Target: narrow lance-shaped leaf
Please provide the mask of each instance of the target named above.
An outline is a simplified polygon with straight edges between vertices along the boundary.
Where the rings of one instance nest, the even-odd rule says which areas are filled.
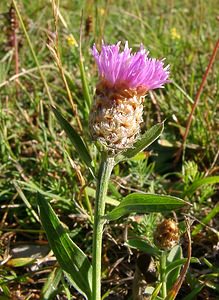
[[[52,106],[52,109],[57,119],[63,130],[64,130],[74,146],[80,157],[83,161],[89,168],[93,176],[94,172],[92,165],[92,160],[88,150],[84,142],[77,132],[75,130],[70,124],[61,114],[56,108]]]
[[[39,207],[41,220],[47,236],[50,246],[54,253],[62,269],[67,273],[67,277],[71,279],[71,282],[76,289],[89,300],[91,297],[92,275],[92,267],[87,257],[83,252],[71,239],[68,234],[64,230],[60,221],[50,205],[42,196],[39,193],[37,199]]]
[[[118,206],[120,202],[119,201],[108,196],[105,197],[106,204],[108,204],[114,206]],[[85,188],[85,189],[88,195],[89,196],[94,198],[95,199],[96,194],[96,190],[92,188],[88,187]]]
[[[132,213],[140,213],[157,212],[161,212],[173,210],[180,208],[188,203],[176,197],[165,195],[148,194],[132,193],[124,198],[119,205],[106,215],[107,220],[115,220],[125,215]]]
[[[134,248],[146,253],[153,256],[159,256],[161,252],[158,248],[153,247],[145,240],[141,238],[133,238],[131,239],[126,241],[126,246],[127,244],[130,248]]]
[[[183,196],[187,196],[186,195],[190,196],[200,187],[204,185],[209,185],[219,183],[219,176],[210,176],[212,177],[207,177],[199,179],[193,182],[191,186],[183,193]]]
[[[141,136],[133,146],[133,147],[124,152],[123,155],[125,158],[129,158],[133,157],[153,143],[161,134],[164,128],[164,122],[157,124],[152,127]]]
[[[41,291],[41,296],[43,300],[49,300],[54,299],[57,293],[58,293],[58,288],[60,280],[61,282],[62,274],[63,273],[61,269],[62,268],[55,268],[50,274],[47,279],[47,280],[44,285]]]
[[[181,267],[186,263],[187,259],[188,258],[180,258],[182,259],[177,259],[172,262],[166,266],[166,272],[165,270],[166,275],[167,275],[175,269],[179,267]],[[191,263],[196,263],[200,265],[201,263],[199,259],[195,257],[192,257],[191,259]]]
[[[177,245],[178,246],[173,247],[169,253],[167,259],[166,268],[173,262],[177,260],[182,258],[182,250],[181,246]],[[166,273],[167,280],[166,281],[167,289],[168,291],[172,287],[174,283],[177,279],[179,277],[180,271],[181,266],[178,266],[178,268],[174,268],[169,274]]]
[[[213,208],[212,208],[210,212],[202,219],[200,223],[195,226],[192,232],[192,236],[194,236],[198,234],[201,230],[204,225],[209,223],[215,216],[216,215],[219,213],[219,204],[218,204]]]

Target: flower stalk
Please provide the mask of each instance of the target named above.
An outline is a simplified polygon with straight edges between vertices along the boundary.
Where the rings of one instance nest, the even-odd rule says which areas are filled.
[[[102,243],[102,239],[104,226],[104,222],[103,217],[105,213],[105,200],[107,192],[108,185],[111,173],[114,166],[114,157],[109,157],[106,153],[102,153],[101,162],[97,182],[96,200],[95,205],[94,220],[93,243],[92,264],[93,268],[92,285],[92,300],[101,300],[101,265]]]
[[[166,277],[166,267],[167,253],[166,251],[162,251],[160,258],[160,271],[161,281],[162,285],[161,290],[162,299],[165,299],[167,295]]]

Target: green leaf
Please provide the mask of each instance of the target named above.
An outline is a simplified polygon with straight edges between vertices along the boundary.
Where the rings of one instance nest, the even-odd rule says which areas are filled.
[[[61,114],[56,108],[52,106],[52,109],[57,119],[63,130],[64,130],[74,146],[79,155],[82,160],[89,168],[93,176],[94,172],[92,164],[92,160],[88,150],[83,140],[82,139],[70,124]]]
[[[166,272],[167,277],[166,282],[167,280],[167,287],[168,291],[172,287],[179,276],[181,267],[183,265],[178,265],[178,267],[172,268],[172,270],[167,274]],[[182,259],[182,248],[178,245],[174,247],[173,247],[169,253],[169,254],[167,258],[167,264],[166,268],[173,262],[177,260]]]
[[[71,239],[68,234],[64,230],[60,221],[50,205],[42,196],[43,195],[38,194],[37,202],[38,202],[41,220],[47,236],[50,246],[54,253],[62,269],[67,273],[67,277],[71,278],[71,282],[76,289],[83,295],[88,299],[91,299],[92,273],[92,267],[87,257],[83,252]]]
[[[54,299],[56,295],[58,292],[58,286],[60,281],[62,277],[63,272],[62,272],[61,268],[55,268],[50,274],[48,277],[46,282],[45,283],[41,292],[41,299],[45,300],[49,300]]]
[[[153,143],[161,134],[164,128],[164,124],[163,122],[155,125],[143,134],[137,141],[133,146],[133,147],[129,149],[125,152],[124,151],[123,156],[125,156],[125,158],[129,158],[133,157]]]
[[[200,187],[204,185],[210,184],[214,184],[219,183],[219,176],[211,176],[213,177],[208,177],[197,180],[183,193],[183,197],[186,196],[190,196]]]
[[[151,296],[150,300],[157,300],[162,298],[158,297],[158,295],[162,286],[162,283],[158,283],[155,288]]]
[[[198,234],[202,229],[204,225],[204,224],[208,224],[215,216],[216,215],[219,213],[219,204],[217,204],[201,221],[200,223],[195,226],[192,232],[192,236],[194,236]]]
[[[182,250],[181,246],[177,245],[176,246],[172,248],[168,255],[167,260],[167,265],[168,265],[173,262],[177,259],[181,259],[182,257]]]
[[[105,197],[106,204],[108,204],[114,206],[118,206],[120,202],[119,201],[108,196]],[[94,198],[95,200],[96,194],[96,190],[92,188],[88,187],[85,188],[85,189],[88,195],[89,196]]]
[[[196,297],[201,291],[205,286],[205,284],[198,283],[197,286],[194,287],[191,293],[189,293],[185,298],[184,296],[183,300],[191,300],[196,299]]]
[[[187,258],[180,258],[182,259],[177,259],[174,261],[168,264],[165,271],[166,273],[167,276],[170,272],[179,267],[182,267],[186,262]],[[200,260],[198,258],[194,257],[191,258],[191,263],[194,263],[201,264]]]
[[[161,212],[168,211],[180,208],[188,203],[176,197],[166,195],[146,194],[136,193],[132,193],[124,198],[119,205],[106,215],[107,220],[114,220],[118,219],[123,216],[132,213],[140,213],[157,212]]]
[[[129,240],[128,240],[125,244],[131,248],[134,248],[146,253],[153,256],[159,256],[160,254],[160,250],[156,248],[151,246],[148,242],[143,239],[139,238],[134,238]]]

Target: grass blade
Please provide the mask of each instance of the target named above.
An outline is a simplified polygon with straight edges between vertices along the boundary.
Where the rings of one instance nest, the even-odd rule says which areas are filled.
[[[197,180],[183,193],[182,197],[187,196],[191,196],[197,189],[203,185],[210,184],[214,184],[219,183],[219,176],[210,176],[212,177],[207,177]]]
[[[62,272],[61,268],[55,268],[50,274],[48,278],[43,287],[41,294],[42,299],[45,300],[50,300],[54,299],[54,298],[58,292],[58,286],[61,280],[63,272]]]
[[[27,207],[29,209],[36,220],[36,221],[40,223],[40,222],[39,218],[37,214],[32,207],[32,206],[26,197],[16,181],[14,179],[13,183],[16,190],[19,195]]]
[[[182,259],[177,259],[174,261],[168,264],[166,268],[166,275],[167,275],[175,269],[179,267],[180,267],[186,263],[187,259],[188,258],[180,258]],[[194,257],[191,258],[191,263],[194,263],[201,264],[200,260],[198,258]]]
[[[47,94],[51,104],[53,105],[54,102],[52,96],[46,79],[40,67],[40,65],[36,54],[29,36],[27,32],[26,28],[24,24],[23,19],[20,12],[18,8],[17,2],[14,0],[12,0],[13,4],[17,14],[22,28],[27,41],[32,55],[37,67],[39,73],[46,90]]]
[[[201,291],[204,287],[206,285],[202,284],[198,284],[192,291],[192,292],[187,295],[187,296],[182,299],[185,300],[192,300],[196,299],[196,297]]]
[[[83,58],[81,54],[80,59],[79,65],[80,69],[81,77],[83,92],[83,94],[88,112],[91,106],[91,102],[92,102],[89,90],[89,87],[87,82],[87,78],[85,72],[83,61]]]
[[[219,204],[217,204],[210,212],[210,213],[205,216],[207,217],[204,217],[201,221],[201,223],[195,226],[192,232],[192,236],[194,236],[198,234],[200,232],[204,225],[209,223],[215,216],[216,215],[219,213]]]

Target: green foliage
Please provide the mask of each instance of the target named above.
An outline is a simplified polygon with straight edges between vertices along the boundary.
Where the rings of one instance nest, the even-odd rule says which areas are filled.
[[[52,107],[52,109],[56,117],[63,129],[66,133],[70,139],[73,145],[76,149],[79,155],[84,162],[91,171],[92,175],[93,173],[92,160],[87,148],[83,140],[82,139],[69,123],[65,120],[61,114],[56,108]]]
[[[155,125],[147,131],[138,139],[136,143],[134,143],[133,147],[124,152],[123,155],[126,158],[131,158],[138,154],[139,152],[143,150],[149,146],[161,135],[164,128],[164,123],[160,123],[160,124]]]
[[[190,187],[184,192],[183,196],[191,196],[196,190],[202,186],[206,185],[210,185],[214,184],[219,183],[219,176],[210,176],[208,177],[199,179],[194,181]]]
[[[124,198],[119,205],[115,208],[109,213],[107,214],[106,218],[109,220],[116,220],[125,215],[132,213],[138,213],[159,212],[163,212],[181,208],[182,207],[187,204],[186,202],[176,197],[164,195],[147,194],[133,193]]]
[[[150,157],[145,160],[145,153],[129,158],[117,165],[112,177],[114,188],[110,188],[106,201],[110,205],[115,208],[130,191],[175,195],[190,202],[193,206],[185,208],[184,212],[194,219],[192,230],[193,240],[193,255],[198,257],[202,263],[196,270],[192,265],[186,279],[186,285],[191,287],[191,291],[182,296],[187,300],[197,297],[204,298],[207,292],[214,299],[218,298],[219,290],[214,276],[219,274],[215,262],[215,250],[218,240],[216,193],[218,181],[217,150],[219,145],[217,100],[218,96],[218,59],[208,78],[193,118],[182,163],[174,164],[174,156],[181,143],[188,116],[217,37],[217,25],[218,5],[212,0],[206,1],[123,1],[60,1],[60,13],[65,23],[58,22],[60,56],[73,99],[78,108],[78,114],[83,126],[83,138],[78,135],[78,128],[72,116],[72,110],[59,72],[46,45],[48,41],[48,35],[52,37],[55,30],[51,6],[44,0],[37,1],[16,1],[27,32],[26,37],[20,23],[18,31],[19,76],[15,77],[15,68],[14,49],[11,45],[10,32],[9,1],[0,1],[0,99],[0,199],[1,219],[0,246],[1,250],[0,291],[2,299],[18,298],[12,291],[18,291],[23,298],[38,297],[44,282],[48,280],[48,287],[54,287],[60,298],[75,292],[60,275],[60,268],[53,272],[54,262],[47,262],[47,257],[41,257],[44,263],[37,266],[40,272],[34,271],[35,265],[9,266],[4,259],[17,243],[46,243],[42,238],[43,232],[36,215],[36,191],[42,194],[51,201],[54,210],[70,228],[69,235],[75,235],[74,240],[84,241],[85,253],[91,253],[91,227],[86,218],[85,191],[93,201],[96,189],[93,177],[89,175],[88,166],[92,172],[99,162],[99,156],[94,146],[84,143],[87,139],[88,112],[97,79],[97,72],[90,54],[90,48],[95,40],[98,47],[102,38],[108,43],[128,40],[131,47],[136,50],[142,41],[153,57],[166,57],[166,61],[170,64],[172,81],[165,90],[156,91],[146,97],[143,128],[149,128],[165,119],[165,129],[160,136],[159,143],[150,146]],[[132,264],[120,263],[112,273],[110,288],[114,297],[119,296],[120,290],[131,290],[131,284],[127,285],[123,277],[132,275]],[[130,224],[141,238],[127,239],[133,247],[133,261],[137,247],[141,252],[148,248],[143,238],[147,229],[152,239],[148,223],[151,219],[146,214],[144,224]],[[67,121],[72,119],[70,133],[75,142],[68,140],[59,127],[50,106],[48,87],[55,105]],[[118,225],[111,221],[110,230],[106,228],[105,235],[111,234],[120,248],[121,238],[115,239],[119,227],[123,233],[125,222]],[[110,252],[111,259],[116,261],[127,256],[126,252],[115,251],[104,240],[106,253]],[[71,33],[78,43],[82,21],[82,58],[76,45],[69,45],[68,40]],[[86,32],[86,22],[90,19],[92,24],[90,32]],[[77,169],[70,166],[67,154],[73,159]],[[114,272],[122,285],[114,285]],[[210,260],[208,265],[201,260],[203,255]],[[179,267],[186,259],[174,262]],[[34,289],[37,295],[31,295],[33,286],[30,282],[34,282]],[[49,298],[50,289],[47,294],[44,289],[45,298]],[[175,217],[182,218],[177,211]],[[81,10],[85,13],[81,19]]]
[[[180,273],[181,266],[186,262],[179,260],[182,259],[182,248],[178,245],[173,248],[172,248],[167,257],[166,272],[167,280],[166,278],[167,284],[167,290],[171,289],[171,288],[178,278]],[[178,260],[178,266],[176,263]]]
[[[67,277],[70,282],[79,292],[85,296],[88,300],[91,299],[91,284],[92,280],[91,276],[92,268],[90,263],[87,257],[77,245],[73,242],[69,236],[65,231],[61,223],[52,208],[46,200],[39,194],[38,201],[39,208],[40,212],[40,216],[42,223],[47,235],[48,240],[53,251],[60,265],[65,272]]]
[[[141,221],[140,221],[136,224],[134,221],[132,225],[133,226],[134,232],[136,232],[137,235],[142,237],[146,237],[148,241],[153,244],[154,230],[159,222],[162,215],[157,213],[151,213],[149,214],[141,215],[142,217]]]
[[[57,295],[58,289],[59,284],[61,280],[63,271],[62,272],[61,268],[55,268],[48,277],[46,282],[45,283],[41,292],[41,296],[43,300],[47,300],[54,299],[54,296]]]
[[[137,249],[148,254],[152,256],[157,256],[158,258],[161,253],[156,247],[152,247],[146,240],[138,238],[135,238],[128,240],[126,243],[129,247]]]

